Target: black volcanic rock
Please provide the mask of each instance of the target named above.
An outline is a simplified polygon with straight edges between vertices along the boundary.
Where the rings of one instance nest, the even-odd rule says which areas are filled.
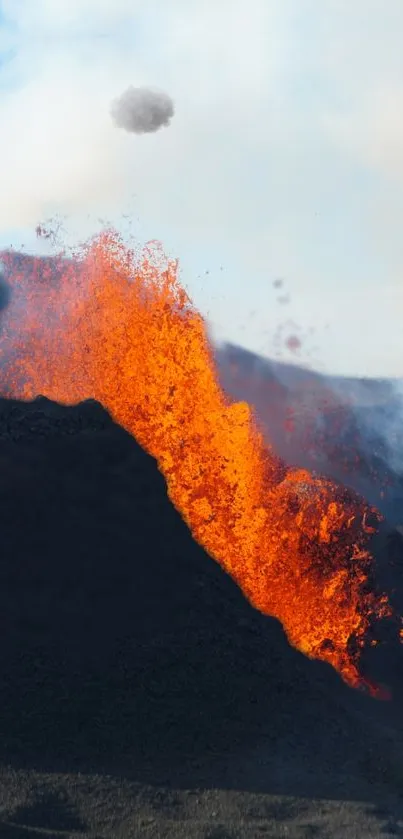
[[[403,778],[403,729],[400,705],[378,703],[345,686],[330,666],[310,661],[289,647],[279,623],[253,610],[233,582],[197,544],[168,499],[164,480],[152,458],[93,401],[65,408],[42,398],[29,403],[0,400],[0,511],[1,533],[0,595],[0,792],[10,813],[10,779],[34,772],[48,779],[76,776],[80,791],[85,777],[104,777],[102,794],[119,806],[119,784],[136,782],[180,788],[215,787],[260,791],[271,795],[376,802],[392,796],[394,812],[400,813]],[[20,811],[19,823],[27,824],[26,811]]]

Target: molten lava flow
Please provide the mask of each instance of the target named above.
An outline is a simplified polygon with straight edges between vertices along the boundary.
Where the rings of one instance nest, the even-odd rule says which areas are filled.
[[[365,508],[330,482],[302,470],[286,471],[263,441],[247,403],[232,403],[219,386],[204,323],[177,280],[177,263],[165,260],[157,248],[145,250],[140,263],[112,231],[105,233],[88,245],[81,259],[48,266],[6,254],[13,291],[11,304],[3,319],[0,345],[3,361],[2,394],[28,399],[40,394],[67,405],[91,397],[102,403],[114,418],[156,459],[166,479],[169,495],[197,540],[236,581],[255,608],[280,620],[291,644],[310,657],[328,661],[351,686],[364,684],[358,669],[360,651],[373,618],[391,614],[386,597],[373,594],[367,584],[372,560],[366,549],[367,529],[361,526]]]

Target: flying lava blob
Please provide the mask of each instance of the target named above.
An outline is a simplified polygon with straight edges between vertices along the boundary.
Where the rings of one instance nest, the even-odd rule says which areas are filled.
[[[50,262],[9,253],[4,255],[11,294],[8,309],[2,312],[0,342],[2,395],[29,400],[40,394],[67,405],[92,397],[156,459],[167,484],[168,494],[198,542],[231,575],[255,608],[280,620],[291,644],[309,657],[330,663],[350,686],[363,687],[376,694],[360,673],[360,655],[372,621],[392,614],[386,595],[375,593],[369,584],[373,562],[368,549],[370,510],[337,485],[300,469],[286,469],[263,439],[248,403],[231,401],[220,387],[205,324],[178,281],[178,262],[166,259],[160,247],[152,242],[140,255],[129,249],[113,231],[106,231],[88,243],[78,258]]]

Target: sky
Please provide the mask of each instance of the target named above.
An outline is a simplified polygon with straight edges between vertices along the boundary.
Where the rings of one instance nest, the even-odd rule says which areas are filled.
[[[401,232],[403,213],[403,2],[397,0],[112,0],[0,0],[0,247],[44,248],[35,238],[35,225],[51,217],[61,218],[67,245],[97,232],[105,221],[140,243],[160,239],[168,255],[179,258],[182,282],[210,325],[215,339],[234,342],[267,356],[297,361],[329,374],[403,377],[403,239]],[[138,137],[117,129],[110,115],[110,103],[130,85],[148,85],[165,90],[175,101],[175,115],[169,127]]]

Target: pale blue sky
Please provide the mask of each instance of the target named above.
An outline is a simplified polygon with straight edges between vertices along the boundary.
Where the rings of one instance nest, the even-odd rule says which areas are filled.
[[[141,240],[160,238],[169,253],[180,258],[183,281],[197,306],[213,323],[215,334],[267,355],[295,359],[332,373],[403,376],[403,239],[401,232],[403,212],[403,3],[399,0],[153,0],[34,0],[3,0],[0,4],[0,111],[0,245],[38,247],[33,231],[37,222],[55,213],[64,215],[70,242],[96,231],[102,216]],[[176,114],[171,126],[152,136],[132,137],[116,130],[109,116],[109,102],[130,84],[148,84],[166,89],[176,101]],[[302,338],[300,354],[292,356],[284,344],[290,333]],[[282,276],[290,303],[281,305],[272,281]]]

